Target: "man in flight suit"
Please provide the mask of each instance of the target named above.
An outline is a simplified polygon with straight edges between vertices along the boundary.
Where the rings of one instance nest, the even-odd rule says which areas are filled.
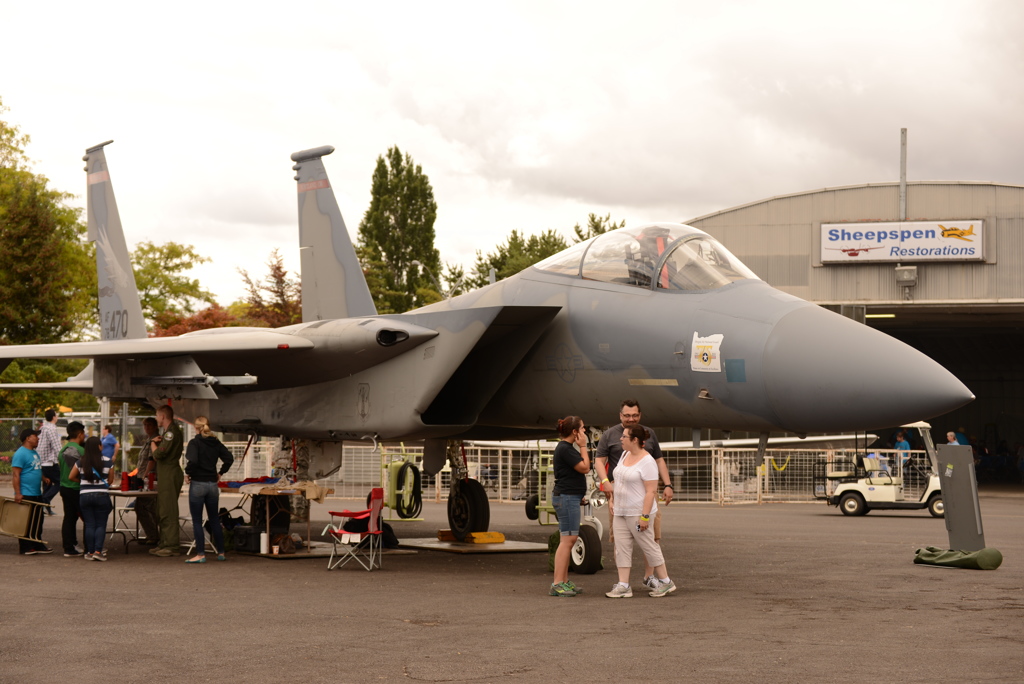
[[[184,436],[179,426],[175,423],[173,409],[169,406],[162,406],[157,409],[157,420],[161,433],[151,439],[151,453],[157,465],[157,503],[160,521],[160,541],[158,546],[150,550],[150,554],[163,557],[177,556],[181,554],[179,535],[179,515],[178,502],[184,479],[184,474],[180,465],[180,460],[184,446]]]

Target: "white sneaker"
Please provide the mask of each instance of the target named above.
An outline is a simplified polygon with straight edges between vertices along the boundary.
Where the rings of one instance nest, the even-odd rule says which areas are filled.
[[[606,593],[606,596],[610,598],[628,598],[633,596],[630,585],[624,585],[620,583],[616,583],[610,591]]]
[[[644,578],[643,582],[644,586],[645,586],[651,589],[656,589],[658,582],[657,577],[652,575]]]
[[[670,579],[668,582],[663,583],[659,581],[656,587],[648,595],[652,597],[662,597],[676,591],[677,587]]]

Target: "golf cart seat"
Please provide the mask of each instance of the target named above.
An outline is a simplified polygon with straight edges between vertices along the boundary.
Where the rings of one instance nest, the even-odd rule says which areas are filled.
[[[903,485],[902,478],[898,477],[892,477],[889,471],[881,467],[880,459],[874,458],[863,458],[863,462],[864,468],[867,473],[866,484],[871,485]]]
[[[826,477],[831,480],[853,479],[856,478],[856,467],[854,463],[845,459],[837,459],[836,461],[829,463],[829,467],[826,471]]]

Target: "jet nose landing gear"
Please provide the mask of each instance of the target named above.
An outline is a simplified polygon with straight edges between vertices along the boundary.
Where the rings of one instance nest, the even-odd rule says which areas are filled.
[[[464,541],[467,535],[474,532],[487,532],[489,525],[489,503],[485,489],[479,481],[469,478],[464,446],[461,442],[448,442],[448,453],[452,474],[452,485],[448,500],[448,519],[452,535],[459,541]]]

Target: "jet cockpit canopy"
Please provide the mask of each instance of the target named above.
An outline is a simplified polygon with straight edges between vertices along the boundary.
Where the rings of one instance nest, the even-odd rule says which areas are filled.
[[[539,270],[603,282],[624,284],[637,287],[670,291],[705,291],[719,288],[738,280],[759,278],[714,238],[700,230],[681,224],[651,224],[632,228],[624,228],[606,233],[576,245],[537,264]]]

